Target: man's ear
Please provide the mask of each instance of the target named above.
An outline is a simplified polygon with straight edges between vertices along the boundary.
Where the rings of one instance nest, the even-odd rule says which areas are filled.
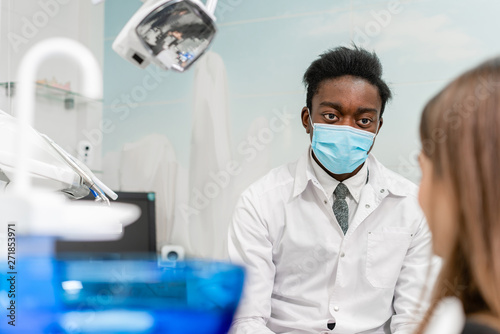
[[[384,118],[380,117],[377,133],[374,135],[378,135],[383,124],[383,119]],[[373,143],[368,152],[367,151],[367,155],[368,153],[369,155],[372,150],[375,144],[376,138],[375,138]]]
[[[376,134],[377,136],[379,132],[382,127],[383,123],[383,117],[380,117],[379,123],[378,130]]]
[[[302,111],[301,112],[301,118],[303,127],[306,129],[306,133],[308,133],[308,135],[311,131],[311,126],[309,119],[309,110],[307,107],[303,107]]]

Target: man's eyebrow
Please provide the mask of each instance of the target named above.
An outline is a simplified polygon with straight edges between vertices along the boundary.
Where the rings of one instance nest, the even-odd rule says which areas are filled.
[[[343,109],[341,104],[340,103],[325,101],[320,103],[320,106],[324,106],[333,108],[339,111],[341,111]]]
[[[375,108],[364,107],[360,107],[356,110],[355,115],[357,115],[365,113],[374,113],[376,114],[380,111]]]

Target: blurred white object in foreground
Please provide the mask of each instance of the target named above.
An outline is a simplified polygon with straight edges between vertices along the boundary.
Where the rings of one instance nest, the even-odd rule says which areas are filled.
[[[441,300],[439,304],[436,308],[426,329],[424,334],[461,334],[465,323],[465,316],[461,302],[458,298],[448,297]]]

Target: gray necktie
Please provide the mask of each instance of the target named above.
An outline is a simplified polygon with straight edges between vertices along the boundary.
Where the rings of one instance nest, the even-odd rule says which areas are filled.
[[[345,236],[348,229],[348,215],[349,217],[348,207],[347,203],[345,199],[349,191],[347,187],[343,183],[339,183],[334,192],[335,198],[332,208],[335,216]]]

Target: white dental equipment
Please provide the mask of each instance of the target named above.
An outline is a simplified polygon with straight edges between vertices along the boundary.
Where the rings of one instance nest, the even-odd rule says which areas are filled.
[[[112,48],[123,58],[141,68],[147,67],[151,62],[166,70],[171,69],[182,72],[189,68],[207,49],[213,40],[216,30],[214,13],[218,0],[208,0],[205,5],[198,0],[147,0],[127,23],[113,43]]]
[[[40,134],[30,127],[26,134],[34,148],[33,155],[29,162],[29,173],[33,179],[33,183],[37,186],[49,190],[60,191],[72,198],[78,199],[88,195],[91,190],[97,201],[102,201],[109,204],[106,194],[114,200],[118,197],[114,192],[101,182],[86,166],[66,152],[46,135]],[[9,185],[16,169],[15,167],[16,151],[15,152],[18,125],[15,118],[8,114],[0,110],[0,180]]]
[[[102,91],[102,79],[98,63],[88,49],[78,42],[64,38],[54,38],[40,42],[30,49],[21,62],[18,72],[18,93],[16,102],[18,113],[17,119],[9,118],[2,114],[3,124],[16,123],[17,130],[11,130],[4,137],[15,136],[9,141],[12,151],[0,149],[0,167],[11,183],[0,196],[0,226],[15,225],[18,235],[26,235],[55,237],[71,240],[106,240],[119,238],[122,232],[122,227],[136,220],[141,212],[137,206],[115,203],[111,206],[96,205],[88,202],[70,201],[61,194],[38,187],[33,187],[32,176],[47,181],[52,189],[59,184],[64,187],[75,183],[75,175],[91,189],[97,189],[100,196],[104,195],[102,189],[113,198],[115,194],[105,186],[84,166],[45,136],[41,136],[31,128],[34,116],[35,76],[40,65],[51,57],[61,55],[74,59],[80,65],[84,79],[82,93],[91,98],[99,98]]]

